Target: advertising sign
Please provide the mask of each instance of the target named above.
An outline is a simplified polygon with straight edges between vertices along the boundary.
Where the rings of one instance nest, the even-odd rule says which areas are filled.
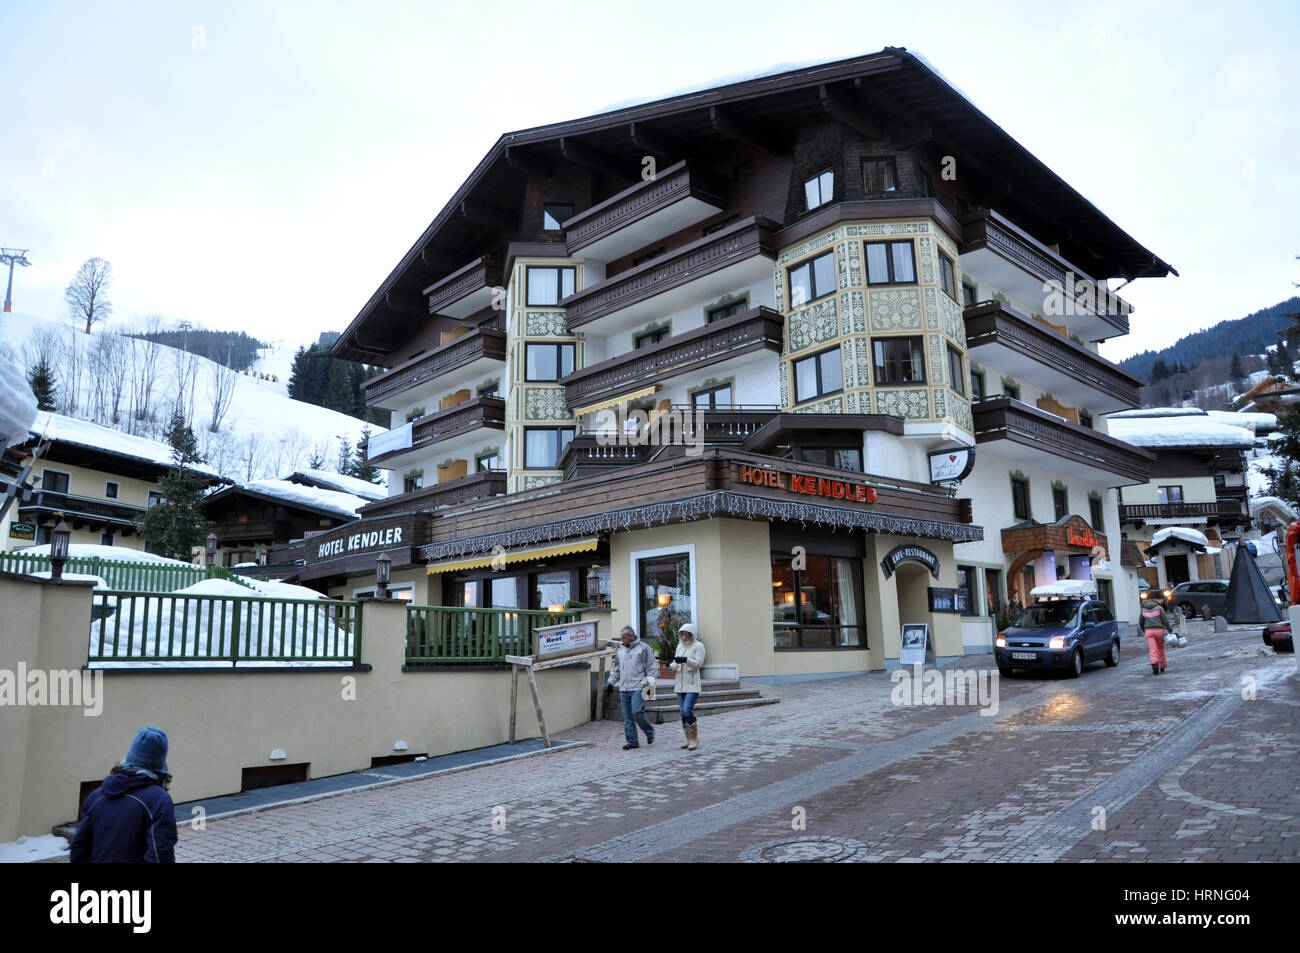
[[[907,623],[902,626],[902,638],[899,662],[903,665],[926,665],[929,644],[928,639],[928,624],[920,623]]]
[[[930,480],[932,484],[947,482],[959,482],[969,475],[973,468],[975,457],[975,448],[957,448],[929,453]]]
[[[14,522],[10,524],[9,533],[10,538],[21,540],[34,541],[36,534],[36,524],[28,523]]]
[[[566,656],[594,652],[598,649],[597,634],[597,620],[583,622],[574,622],[536,628],[537,643],[534,658],[537,662],[548,661]]]

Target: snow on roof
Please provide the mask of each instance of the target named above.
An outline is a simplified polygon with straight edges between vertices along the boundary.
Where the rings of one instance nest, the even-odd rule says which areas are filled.
[[[1250,424],[1235,425],[1211,417],[1202,410],[1180,415],[1160,414],[1148,416],[1134,416],[1127,412],[1108,416],[1107,421],[1110,436],[1139,447],[1151,448],[1200,446],[1249,448],[1254,446],[1255,436]]]
[[[268,496],[305,506],[347,517],[355,517],[357,509],[373,501],[352,494],[318,487],[312,487],[283,480],[261,480],[240,484],[241,488]]]
[[[295,477],[300,477],[306,482],[318,484],[323,487],[358,496],[371,501],[381,500],[387,498],[387,489],[385,485],[377,484],[351,476],[346,476],[335,472],[308,468],[300,468],[282,479],[286,481],[298,483]]]
[[[1208,415],[1211,419],[1237,426],[1252,426],[1256,432],[1273,430],[1277,427],[1278,421],[1276,415],[1268,413],[1236,411],[1232,412],[1218,411],[1209,411]]]
[[[17,366],[8,361],[0,361],[0,450],[23,441],[37,412],[37,403],[34,394],[25,377]]]
[[[1180,407],[1157,407],[1155,408],[1139,408],[1131,410],[1109,414],[1107,419],[1130,418],[1197,416],[1208,416],[1205,410],[1193,407],[1188,408]]]
[[[175,467],[171,447],[167,444],[143,437],[128,434],[90,422],[46,411],[38,412],[30,431],[52,441],[96,449],[104,453],[145,461],[163,467]],[[201,463],[190,463],[185,468],[215,478],[220,478],[220,473]]]
[[[1175,538],[1179,540],[1204,547],[1209,548],[1209,542],[1207,537],[1199,531],[1184,527],[1168,527],[1156,532],[1153,536],[1150,546],[1156,546],[1171,538]]]
[[[1288,518],[1294,520],[1298,518],[1297,510],[1286,501],[1274,496],[1259,496],[1250,500],[1249,506],[1251,515],[1255,515],[1266,507],[1273,507],[1279,510]]]

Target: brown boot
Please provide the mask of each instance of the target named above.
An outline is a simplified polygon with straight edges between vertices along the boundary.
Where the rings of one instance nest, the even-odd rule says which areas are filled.
[[[691,726],[686,724],[683,721],[682,725],[683,733],[686,740],[680,747],[682,749],[688,749],[690,744],[691,732]]]
[[[698,720],[688,727],[688,750],[694,750],[698,748],[699,742]]]

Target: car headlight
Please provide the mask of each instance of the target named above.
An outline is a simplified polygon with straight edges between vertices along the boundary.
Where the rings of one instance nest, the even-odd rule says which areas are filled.
[[[1006,646],[1006,638],[1004,634],[1000,633],[996,636],[995,643],[996,647],[1005,648]]]
[[[1144,590],[1140,592],[1140,601],[1146,601],[1149,597],[1150,594],[1149,591]]]
[[[1049,648],[1054,649],[1060,649],[1065,647],[1065,636],[1053,636],[1049,642]]]
[[[1172,590],[1163,590],[1163,595],[1166,600],[1171,599],[1173,594]]]

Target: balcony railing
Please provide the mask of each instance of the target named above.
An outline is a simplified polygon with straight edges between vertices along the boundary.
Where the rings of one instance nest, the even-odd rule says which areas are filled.
[[[485,256],[468,264],[423,290],[423,294],[427,297],[429,312],[447,314],[453,317],[463,317],[481,308],[477,301],[469,305],[457,305],[477,292],[489,291],[503,284],[503,270],[501,262],[491,257]]]
[[[292,527],[288,521],[272,520],[250,520],[242,522],[237,521],[208,524],[208,531],[216,536],[222,545],[239,540],[245,540],[289,538],[292,534]]]
[[[418,449],[482,427],[504,430],[505,418],[505,404],[503,399],[495,397],[478,397],[411,422],[411,446],[397,449],[369,456],[369,447],[365,449],[369,461],[376,462]]]
[[[411,666],[459,666],[504,665],[506,655],[529,656],[536,652],[536,630],[541,627],[579,621],[580,612],[494,608],[471,608],[417,605],[407,607],[407,632],[406,665]]]
[[[132,524],[147,511],[141,507],[87,498],[46,490],[35,491],[30,501],[19,506],[22,512],[33,511],[61,512],[75,520],[91,520],[112,522],[122,524]]]
[[[1250,519],[1240,502],[1219,500],[1214,502],[1147,504],[1120,504],[1120,519],[1125,522],[1138,522],[1149,519],[1161,519],[1204,518],[1217,521],[1231,521],[1244,524]]]
[[[1083,466],[1096,468],[1128,478],[1135,482],[1146,482],[1153,455],[1114,438],[1047,413],[1007,397],[999,397],[976,402],[972,407],[977,444],[1004,439]]]
[[[372,404],[484,358],[504,362],[506,353],[506,332],[488,328],[479,328],[363,383],[367,403]]]
[[[783,318],[780,313],[765,307],[757,307],[742,313],[595,364],[574,373],[564,379],[567,403],[575,408],[594,403],[633,389],[660,382],[681,373],[721,362],[737,356],[764,349],[780,352],[783,344]]]
[[[773,237],[774,223],[760,217],[751,217],[717,233],[681,247],[643,264],[629,269],[563,299],[560,304],[565,307],[568,327],[571,331],[603,316],[755,256],[775,257]]]
[[[705,171],[692,167],[688,162],[680,162],[661,172],[654,178],[638,184],[567,220],[564,225],[568,253],[573,254],[659,212],[687,199],[696,199],[710,206],[713,210],[702,210],[697,220],[707,217],[725,206],[720,184],[714,183]],[[684,226],[674,222],[654,234],[638,234],[637,247],[659,239]]]
[[[1143,382],[1096,354],[1030,319],[1000,302],[989,300],[964,309],[967,344],[969,350],[992,344],[1000,345],[1028,358],[1053,371],[1067,376],[1110,397],[1116,407],[1132,408],[1139,405],[1139,390]]]
[[[503,470],[489,470],[396,496],[367,505],[358,511],[358,515],[369,518],[427,511],[504,494],[507,488],[507,473]]]

